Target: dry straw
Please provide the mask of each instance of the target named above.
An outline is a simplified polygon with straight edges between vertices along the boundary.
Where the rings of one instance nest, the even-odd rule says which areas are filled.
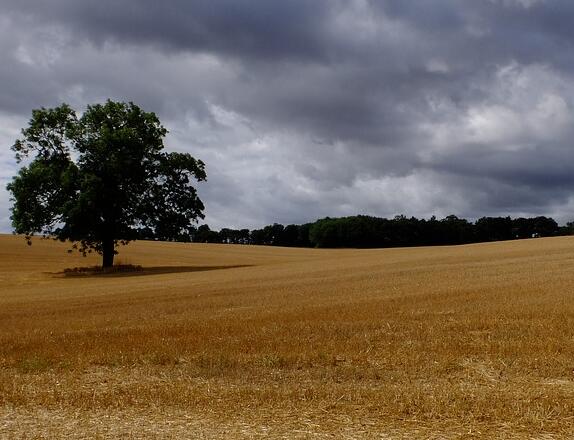
[[[0,236],[0,437],[46,438],[63,437],[136,438],[147,437],[256,438],[569,438],[574,431],[574,238],[543,239],[453,247],[374,250],[324,250],[137,242],[121,250],[127,260],[145,270],[130,276],[60,276],[64,268],[97,265],[96,257],[83,258],[66,254],[64,245],[50,241],[35,241],[30,249],[20,237]],[[146,271],[151,266],[165,271]]]

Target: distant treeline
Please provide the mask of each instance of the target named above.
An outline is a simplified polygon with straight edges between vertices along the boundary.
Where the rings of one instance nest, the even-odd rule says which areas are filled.
[[[465,244],[472,243],[574,234],[574,221],[564,226],[559,226],[554,219],[542,216],[531,218],[485,217],[473,222],[451,215],[439,220],[434,217],[427,220],[413,217],[400,216],[390,219],[360,215],[348,217],[320,219],[314,222],[300,225],[292,224],[285,226],[277,223],[253,230],[224,228],[219,231],[211,230],[208,225],[201,225],[189,235],[179,237],[178,241],[202,243],[214,243],[300,247],[339,248],[374,248]],[[145,236],[141,238],[154,239],[162,239],[162,237]]]

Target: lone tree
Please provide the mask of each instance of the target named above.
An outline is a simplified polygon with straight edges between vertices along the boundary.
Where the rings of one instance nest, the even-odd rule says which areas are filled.
[[[190,233],[196,220],[203,217],[204,206],[190,182],[206,180],[204,163],[185,153],[165,153],[163,139],[167,132],[154,113],[144,111],[132,103],[114,102],[109,100],[104,104],[90,105],[80,117],[66,103],[56,108],[34,110],[28,127],[22,130],[23,137],[15,142],[12,148],[19,162],[34,155],[6,187],[13,195],[12,223],[16,233],[25,234],[29,244],[31,235],[38,234],[73,243],[73,247],[83,253],[95,251],[103,255],[103,268],[112,266],[117,247],[143,235],[165,240],[177,239]]]

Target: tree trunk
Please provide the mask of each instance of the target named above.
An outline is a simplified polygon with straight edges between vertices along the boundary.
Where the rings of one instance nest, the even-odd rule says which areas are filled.
[[[113,266],[115,252],[114,247],[114,239],[104,239],[102,243],[103,264],[102,265],[103,268],[109,268]]]

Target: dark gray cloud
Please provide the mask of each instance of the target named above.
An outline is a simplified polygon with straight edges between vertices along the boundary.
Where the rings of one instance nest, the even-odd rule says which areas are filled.
[[[564,0],[444,0],[406,1],[332,0],[272,2],[264,0],[169,1],[104,0],[100,2],[5,0],[0,21],[0,81],[6,85],[0,91],[0,183],[3,187],[17,169],[8,149],[33,108],[68,102],[80,110],[88,103],[109,98],[131,100],[158,114],[170,131],[168,147],[191,152],[207,162],[209,182],[199,188],[207,206],[207,221],[214,226],[258,226],[272,222],[302,222],[322,216],[362,213],[391,216],[400,213],[421,216],[456,214],[465,216],[554,214],[561,222],[574,218],[574,148],[574,60],[572,56],[574,3]],[[7,194],[0,191],[0,229],[8,231]]]
[[[325,55],[322,25],[331,12],[335,2],[310,2],[303,0],[275,3],[264,0],[219,0],[207,2],[199,0],[160,2],[152,0],[129,0],[119,3],[112,0],[104,0],[96,2],[76,2],[72,0],[57,0],[48,4],[30,0],[13,2],[12,9],[27,16],[65,27],[77,35],[101,45],[111,41],[119,43],[146,44],[164,49],[205,52],[215,52],[237,57],[314,59]]]

